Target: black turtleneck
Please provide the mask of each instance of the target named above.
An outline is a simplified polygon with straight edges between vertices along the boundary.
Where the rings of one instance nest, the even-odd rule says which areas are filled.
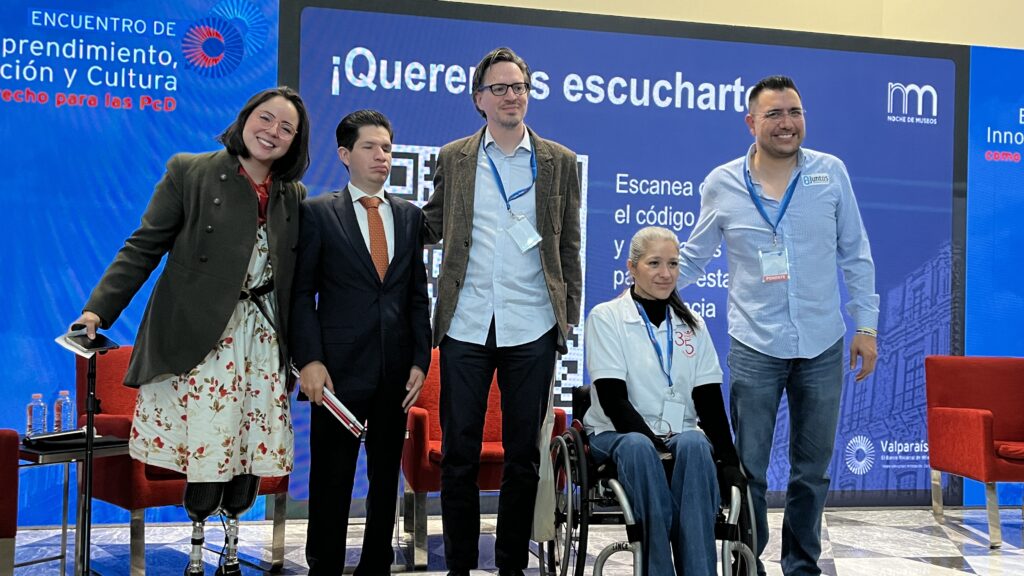
[[[633,299],[641,305],[652,324],[657,327],[660,327],[666,317],[666,311],[669,305],[669,298],[660,300],[654,299],[647,299],[637,294],[635,285],[630,287],[630,294]]]

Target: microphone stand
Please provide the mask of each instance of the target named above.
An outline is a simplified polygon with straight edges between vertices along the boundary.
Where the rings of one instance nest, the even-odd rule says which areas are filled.
[[[98,354],[106,354],[107,350],[118,348],[117,344],[108,339],[106,347],[93,349],[97,352],[88,358],[87,377],[86,419],[86,436],[83,463],[80,479],[80,496],[82,503],[78,512],[81,515],[78,522],[81,527],[80,533],[76,533],[76,545],[78,552],[78,556],[76,560],[76,576],[89,576],[93,573],[91,569],[91,524],[93,481],[95,418],[99,406],[99,402],[96,396],[97,358]]]
[[[80,539],[77,575],[82,576],[91,575],[91,516],[92,504],[94,441],[95,425],[94,418],[97,406],[96,395],[96,377],[97,353],[88,358],[87,380],[86,417],[86,435],[83,471],[80,479],[82,494],[82,505],[79,513],[83,516],[79,522],[81,526],[81,533],[76,535],[76,539]],[[97,354],[105,354],[104,350]]]

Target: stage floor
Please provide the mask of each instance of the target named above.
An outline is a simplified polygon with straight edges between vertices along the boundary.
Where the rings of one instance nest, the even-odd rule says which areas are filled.
[[[1001,575],[1024,574],[1021,509],[1008,507],[1002,511],[1003,547],[997,550],[988,549],[984,510],[946,510],[946,524],[937,525],[928,509],[855,510],[837,509],[826,511],[823,524],[823,550],[821,566],[825,574],[840,576],[941,576],[957,574]],[[184,525],[153,525],[147,527],[147,576],[180,576],[186,563],[190,528]],[[92,567],[105,576],[129,575],[128,530],[126,526],[93,528]],[[59,529],[24,529],[18,532],[16,558],[18,562],[58,553],[60,538]],[[303,548],[307,523],[296,520],[288,523],[284,574],[306,574]],[[270,523],[247,523],[241,528],[242,553],[269,558],[269,551],[264,552],[272,536]],[[416,573],[430,576],[445,575],[440,517],[430,519],[429,571]],[[494,517],[485,517],[480,544],[482,568],[474,574],[495,574],[493,563]],[[768,575],[782,575],[778,561],[781,512],[772,512],[769,519],[773,530],[766,555]],[[624,531],[619,527],[592,527],[588,555],[591,564],[599,549],[606,544],[624,538]],[[609,576],[632,576],[631,561],[628,554],[620,553],[610,558],[604,572]],[[348,556],[353,566],[358,557],[362,531],[361,523],[350,527]],[[15,576],[50,575],[59,572],[56,562],[17,569]],[[207,542],[222,543],[223,534],[219,522],[211,521],[207,533]],[[213,574],[217,561],[217,554],[207,552],[208,574]],[[538,574],[536,558],[531,558],[530,574]],[[246,568],[244,575],[261,574],[259,570]]]

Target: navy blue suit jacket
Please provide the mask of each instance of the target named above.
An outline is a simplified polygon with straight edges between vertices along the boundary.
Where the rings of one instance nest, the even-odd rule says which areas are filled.
[[[350,192],[347,188],[302,202],[293,296],[290,352],[297,367],[301,368],[313,361],[320,361],[327,367],[337,396],[343,401],[369,399],[380,387],[402,399],[411,366],[419,366],[425,373],[429,370],[431,337],[427,283],[421,235],[422,215],[420,208],[407,201],[388,195],[394,219],[394,254],[383,281],[379,278],[358,225]]]

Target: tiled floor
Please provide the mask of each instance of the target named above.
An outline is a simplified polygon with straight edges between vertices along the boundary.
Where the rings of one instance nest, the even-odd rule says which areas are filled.
[[[936,524],[929,510],[915,509],[860,510],[836,509],[826,512],[823,524],[824,544],[821,565],[825,574],[847,576],[941,576],[964,574],[995,576],[1024,574],[1021,509],[1003,509],[1002,516],[1004,545],[996,551],[988,548],[984,510],[947,510],[946,524]],[[186,563],[190,529],[182,525],[160,525],[147,528],[147,576],[180,576]],[[95,527],[93,531],[92,567],[105,576],[128,575],[128,527]],[[24,529],[17,536],[17,560],[22,561],[57,553],[60,537],[59,530]],[[306,524],[303,520],[288,523],[284,574],[306,574],[303,548]],[[266,523],[243,524],[241,539],[244,552],[260,556],[270,540],[270,525]],[[439,518],[432,518],[430,524],[430,554],[428,571],[417,573],[426,576],[444,575],[445,571]],[[625,537],[620,527],[592,526],[588,547],[588,558],[591,564],[602,546]],[[782,520],[781,513],[770,513],[772,536],[766,554],[768,575],[780,575],[778,530]],[[493,518],[485,518],[481,540],[481,574],[493,573]],[[629,554],[616,554],[610,558],[604,572],[607,576],[625,576],[633,574]],[[60,573],[55,562],[17,569],[15,576],[50,575]],[[348,553],[350,565],[358,557],[361,538],[361,525],[351,526]],[[223,538],[219,525],[208,530],[208,542],[218,542]],[[215,571],[217,554],[207,553],[208,575]],[[538,574],[537,561],[532,558],[529,574]],[[260,574],[259,570],[245,569],[247,575]]]

